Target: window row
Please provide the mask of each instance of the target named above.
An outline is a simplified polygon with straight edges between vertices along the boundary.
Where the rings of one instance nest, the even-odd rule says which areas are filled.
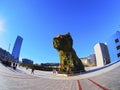
[[[118,43],[119,41],[118,37],[116,40],[115,38],[115,43]]]
[[[118,50],[120,49],[120,45],[115,48]]]
[[[120,53],[118,53],[117,56],[120,57]]]

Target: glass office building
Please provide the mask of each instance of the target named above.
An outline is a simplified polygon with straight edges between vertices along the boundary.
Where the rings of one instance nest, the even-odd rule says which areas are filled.
[[[12,54],[13,57],[14,55],[15,62],[19,62],[19,57],[22,44],[23,40],[24,39],[20,36],[17,36],[13,49]]]
[[[120,60],[120,31],[118,31],[112,35],[107,41],[107,44],[110,56],[111,62],[114,62]]]

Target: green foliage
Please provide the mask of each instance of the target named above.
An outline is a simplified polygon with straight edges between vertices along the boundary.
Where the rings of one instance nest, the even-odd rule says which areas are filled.
[[[19,65],[23,67],[27,67],[30,68],[34,65],[31,64],[28,64],[20,63]]]
[[[32,64],[28,64],[20,63],[20,66],[28,68],[30,68],[34,67],[35,71],[36,70],[49,71],[53,71],[51,70],[56,69],[58,72],[58,68],[55,68],[47,66],[42,66],[37,64],[33,64],[32,66]]]

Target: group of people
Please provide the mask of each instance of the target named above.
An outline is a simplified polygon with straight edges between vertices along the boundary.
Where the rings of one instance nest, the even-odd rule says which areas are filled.
[[[17,62],[16,64],[14,61],[12,66],[15,71],[17,67]],[[33,65],[31,68],[31,74],[34,74],[34,71],[35,69]],[[53,69],[53,74],[57,74],[57,73],[56,69]],[[26,67],[26,70],[28,70],[28,67]]]
[[[53,74],[57,74],[57,73],[56,69],[53,69]]]
[[[13,62],[13,69],[16,70],[17,64],[18,63]]]
[[[3,65],[11,67],[15,70],[16,70],[17,64],[17,63],[11,61],[5,60],[1,60],[1,62]]]
[[[34,66],[31,66],[31,74],[34,74],[34,70],[35,70]],[[25,67],[27,71],[30,67],[28,66],[27,66]]]
[[[0,60],[3,65],[11,67],[11,61],[5,60]]]
[[[31,69],[31,74],[34,74],[34,66],[32,66]],[[30,67],[26,66],[26,70],[30,69],[28,68]]]

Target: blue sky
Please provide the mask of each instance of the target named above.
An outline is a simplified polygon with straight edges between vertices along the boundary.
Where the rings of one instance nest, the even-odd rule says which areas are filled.
[[[65,34],[69,32],[70,32],[74,41],[74,46],[73,46],[76,52],[79,57],[85,57],[94,52],[93,48],[96,43],[100,42],[104,42],[114,33],[118,30],[120,30],[119,25],[120,27],[120,0],[0,0],[0,47],[4,48],[4,49],[8,50],[9,44],[11,44],[10,51],[11,53],[13,48],[13,46],[16,38],[18,34],[19,35],[23,37],[23,42],[20,55],[21,58],[28,58],[34,60],[35,63],[54,62],[59,62],[59,57],[58,53],[53,47],[52,42],[53,38],[59,34]]]

